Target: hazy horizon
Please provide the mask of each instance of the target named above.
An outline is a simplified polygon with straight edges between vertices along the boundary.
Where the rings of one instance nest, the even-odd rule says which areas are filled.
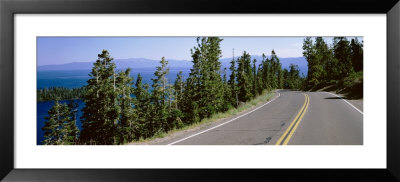
[[[115,59],[120,59],[143,58],[153,60],[159,60],[163,57],[173,60],[184,60],[191,61],[191,57],[190,50],[197,45],[196,37],[37,37],[37,66],[52,65],[59,65],[77,62],[93,62],[97,59],[97,55],[104,49],[108,50],[111,56]],[[220,36],[224,40],[220,42],[221,53],[221,59],[228,58],[232,58],[233,54],[237,57],[241,55],[244,51],[248,52],[250,55],[259,56],[263,54],[269,56],[274,49],[278,57],[285,58],[290,58],[303,57],[302,52],[303,52],[302,45],[305,37],[226,37]],[[331,44],[333,37],[323,37],[328,44]],[[362,41],[362,37],[357,38]]]
[[[62,63],[56,64],[58,63],[53,64],[49,64],[41,65],[38,64],[37,66],[46,66],[57,65],[61,65],[73,63],[93,63],[97,60],[92,60],[94,61],[75,61]],[[114,58],[114,60],[124,60],[139,59],[156,60],[162,60],[160,59],[151,59],[143,57],[134,57],[130,58],[124,58],[122,59]],[[181,61],[185,61],[190,62],[193,60],[191,59],[186,60],[182,59],[167,58],[165,57],[166,60]],[[280,58],[296,58],[303,57],[305,56],[293,57],[285,57],[277,56]],[[231,57],[223,57],[220,59],[231,59]],[[261,57],[263,55],[250,55],[253,56],[259,56]],[[271,55],[269,54],[265,56],[269,57]],[[235,58],[240,57],[240,55],[236,56],[235,57]]]

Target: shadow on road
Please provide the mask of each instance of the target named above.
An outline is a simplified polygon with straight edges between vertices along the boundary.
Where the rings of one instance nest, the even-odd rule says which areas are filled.
[[[326,99],[348,99],[345,97],[325,97],[327,98],[323,98]]]
[[[342,96],[338,97],[327,97],[323,99],[339,99],[354,100],[358,100],[363,97],[360,97],[356,96],[358,97],[352,96]]]

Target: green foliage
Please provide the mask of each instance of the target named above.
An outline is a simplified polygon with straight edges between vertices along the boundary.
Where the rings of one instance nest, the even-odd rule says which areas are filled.
[[[289,71],[286,69],[283,70],[284,80],[284,87],[282,88],[291,89],[300,89],[302,86],[302,79],[300,76],[300,71],[297,65],[291,64],[289,70]]]
[[[345,37],[335,37],[333,43],[334,58],[338,60],[338,64],[337,66],[340,74],[337,79],[341,79],[349,76],[354,70],[352,63],[351,56],[351,51],[350,47],[349,42]]]
[[[222,87],[223,91],[223,102],[224,102],[222,106],[221,111],[227,111],[228,109],[233,107],[232,104],[233,97],[232,99],[231,97],[232,93],[231,88],[227,80],[226,69],[227,68],[224,68],[223,73]]]
[[[308,72],[307,81],[305,85],[305,89],[318,89],[326,86],[333,85],[335,88],[346,87],[344,83],[345,79],[354,79],[352,75],[353,73],[362,71],[363,61],[363,47],[362,43],[358,42],[357,38],[351,40],[351,44],[345,37],[334,37],[332,46],[328,46],[322,37],[316,37],[314,42],[311,37],[307,37],[303,43],[303,54],[308,62]]]
[[[151,134],[154,134],[166,131],[171,128],[171,124],[168,123],[169,111],[171,108],[170,102],[166,103],[168,99],[173,96],[168,90],[172,87],[168,83],[166,76],[170,70],[167,67],[168,62],[163,56],[160,62],[161,66],[158,66],[154,74],[155,78],[151,79],[153,80],[152,104],[154,105],[153,118],[152,116],[153,125],[151,128]]]
[[[349,75],[349,77],[346,77],[343,82],[343,86],[346,87],[353,87],[354,85],[358,83],[362,83],[363,81],[363,73],[362,71],[360,72],[354,72]]]
[[[346,77],[343,81],[344,92],[347,93],[347,97],[350,98],[356,99],[364,97],[363,96],[363,71],[358,71],[360,72],[355,72],[351,73],[348,77]]]
[[[261,84],[262,89],[272,90],[271,82],[272,84],[272,77],[271,79],[272,73],[271,74],[272,67],[271,62],[268,58],[267,60],[265,54],[262,54],[262,61],[259,67],[260,71],[259,76],[260,74]]]
[[[235,67],[236,62],[233,55],[231,63],[230,64],[229,71],[230,69],[231,73],[229,77],[228,86],[229,84],[229,89],[231,93],[228,98],[230,101],[231,105],[237,107],[238,105],[238,98],[237,100],[238,94],[237,96],[238,92],[236,79],[237,75],[236,65]]]
[[[357,72],[362,71],[363,69],[363,43],[359,42],[357,38],[351,40],[350,48],[351,50],[351,56],[352,64],[354,67],[354,71]]]
[[[325,87],[331,90],[336,90],[341,93],[345,93],[346,97],[351,98],[363,98],[363,79],[362,75],[363,63],[363,45],[359,42],[357,38],[352,39],[349,41],[344,37],[334,37],[332,46],[328,46],[321,37],[315,38],[315,44],[309,36],[304,40],[303,47],[303,54],[306,58],[308,62],[308,66],[309,70],[306,84],[303,88],[316,90]]]
[[[180,107],[185,114],[185,117],[188,123],[197,122],[204,118],[206,118],[217,112],[223,110],[225,102],[224,101],[224,90],[222,89],[223,83],[220,74],[221,63],[218,61],[221,56],[220,43],[222,39],[215,37],[199,37],[197,40],[197,46],[192,49],[191,52],[193,60],[193,66],[186,82],[186,87],[183,94],[184,98],[181,103]]]
[[[251,59],[250,54],[246,53],[246,51],[244,51],[242,56],[238,59],[237,79],[238,95],[238,100],[242,102],[245,102],[251,99],[253,96],[252,92],[253,88],[253,79],[252,81],[253,76],[253,72],[251,66]]]
[[[85,107],[83,108],[82,125],[83,129],[81,133],[81,141],[86,144],[117,144],[118,142],[116,138],[117,128],[120,110],[121,109],[117,102],[118,92],[116,88],[115,63],[112,62],[113,58],[110,57],[107,50],[103,50],[101,54],[98,55],[98,59],[95,63],[89,76],[91,76],[86,87],[87,91],[84,97]]]
[[[57,100],[66,100],[81,99],[85,93],[85,89],[84,87],[80,88],[72,88],[72,89],[61,87],[49,87],[51,88],[47,88],[39,89],[37,91],[37,101]]]
[[[136,97],[134,100],[134,112],[136,117],[136,121],[133,129],[133,133],[135,134],[134,138],[137,140],[140,138],[147,138],[152,136],[153,132],[153,124],[152,115],[154,110],[154,106],[151,102],[152,100],[151,96],[149,92],[149,86],[150,85],[146,84],[143,85],[142,80],[142,78],[140,74],[138,74],[137,79],[135,85],[134,94]]]
[[[258,103],[259,98],[266,98],[265,93],[274,89],[281,88],[299,89],[304,81],[299,75],[299,67],[291,64],[290,70],[283,70],[279,59],[274,50],[271,51],[271,58],[269,59],[263,54],[262,62],[257,67],[255,59],[251,60],[250,53],[244,52],[237,60],[233,57],[229,68],[231,72],[228,80],[226,68],[221,69],[221,54],[220,43],[222,39],[215,37],[198,37],[197,44],[190,52],[194,62],[187,79],[183,79],[183,73],[179,72],[174,83],[170,84],[167,78],[169,72],[168,61],[162,57],[152,79],[151,90],[149,85],[142,82],[142,76],[138,74],[135,83],[130,74],[131,69],[117,72],[115,64],[107,50],[103,50],[94,64],[91,71],[87,86],[78,91],[71,91],[59,88],[40,91],[40,98],[54,98],[59,97],[60,93],[63,98],[80,94],[85,103],[82,119],[82,130],[80,134],[75,124],[76,104],[62,105],[57,102],[49,112],[48,121],[43,129],[46,133],[45,144],[89,144],[104,145],[119,144],[161,136],[169,131],[185,127],[211,118],[217,115],[222,116],[224,112],[251,106]],[[323,68],[315,68],[312,74],[315,79],[323,78],[318,70]],[[309,54],[316,60],[324,59],[316,57],[313,52]]]
[[[119,144],[125,143],[134,139],[133,128],[135,123],[134,122],[136,117],[133,108],[134,99],[130,96],[133,94],[133,78],[130,77],[130,73],[131,69],[129,68],[123,72],[119,72],[116,77],[115,83],[117,98],[117,107],[119,107],[121,112],[118,119],[116,135],[116,142]]]
[[[77,105],[75,102],[71,102],[67,105],[67,103],[61,104],[57,100],[52,107],[48,112],[48,116],[44,119],[46,119],[45,125],[42,129],[45,133],[44,137],[43,144],[48,145],[61,145],[76,144],[78,141],[78,136],[79,130],[76,125],[76,119]]]
[[[255,79],[256,89],[257,95],[261,95],[262,93],[266,88],[264,87],[262,75],[263,69],[263,64],[261,63],[258,67],[256,73]]]
[[[269,72],[270,78],[269,80],[271,84],[270,83],[270,88],[274,89],[275,88],[283,88],[283,77],[280,60],[279,59],[274,50],[272,50],[271,53],[271,58],[269,61],[270,67]]]
[[[178,105],[182,105],[180,104],[182,101],[184,86],[184,80],[182,71],[180,71],[177,75],[174,85],[175,95],[175,109],[179,109]]]

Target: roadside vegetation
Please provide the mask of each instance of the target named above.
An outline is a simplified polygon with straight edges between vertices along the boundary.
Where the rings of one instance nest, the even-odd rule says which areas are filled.
[[[131,143],[132,144],[141,144],[152,141],[159,138],[164,138],[164,137],[173,135],[175,133],[192,129],[195,129],[199,127],[205,126],[210,123],[216,122],[220,120],[238,115],[245,111],[246,111],[269,101],[275,96],[276,92],[274,91],[263,91],[265,92],[250,101],[240,105],[236,108],[234,107],[225,112],[216,113],[209,118],[206,118],[197,123],[194,123],[190,125],[186,125],[181,128],[175,128],[167,132],[160,133],[149,138],[143,139],[145,138],[140,138],[140,139]]]
[[[332,45],[327,44],[322,37],[310,38],[312,37],[307,37],[303,43],[303,54],[308,62],[308,72],[307,79],[302,88],[306,90],[318,90],[335,91],[343,94],[350,99],[358,99],[363,98],[363,43],[359,42],[357,38],[351,39],[350,41],[344,37],[334,37]]]
[[[66,115],[61,116],[55,111],[59,107],[57,103],[49,111],[49,119],[44,127],[46,144],[79,144],[101,145],[122,144],[151,138],[162,135],[171,131],[195,126],[199,124],[230,116],[260,102],[268,100],[271,91],[280,88],[298,89],[302,80],[299,75],[299,68],[293,64],[289,70],[283,69],[279,59],[273,49],[269,58],[264,55],[260,64],[256,66],[256,60],[252,60],[249,53],[243,52],[239,58],[232,58],[230,69],[230,75],[227,75],[227,70],[221,68],[221,54],[220,43],[222,39],[215,37],[198,37],[197,44],[191,51],[193,65],[188,78],[184,78],[181,71],[174,82],[170,82],[166,76],[169,72],[168,62],[163,56],[154,74],[152,85],[143,84],[141,74],[137,75],[136,80],[130,76],[131,68],[117,72],[115,63],[107,50],[103,50],[94,64],[82,96],[85,106],[82,110],[83,114],[81,118],[82,130],[77,133],[72,132],[63,126],[76,122],[76,118],[69,115],[74,109],[68,107],[64,107]],[[63,138],[78,138],[72,143],[68,141],[63,141]]]

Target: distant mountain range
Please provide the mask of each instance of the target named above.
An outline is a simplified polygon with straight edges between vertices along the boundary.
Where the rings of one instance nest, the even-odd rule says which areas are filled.
[[[118,69],[125,69],[129,67],[133,69],[154,68],[160,64],[159,60],[155,60],[143,58],[130,58],[128,59],[116,59],[114,60],[116,64]],[[74,62],[70,63],[56,65],[48,65],[38,66],[37,71],[45,71],[68,70],[89,70],[93,67],[93,62]],[[303,57],[292,57],[290,58],[279,58],[283,68],[289,69],[290,64],[294,64],[299,66],[300,72],[302,74],[307,75],[308,68],[306,59]],[[188,69],[192,67],[192,62],[187,60],[178,60],[168,59],[168,64],[170,68],[184,68]],[[221,61],[223,67],[229,68],[232,58],[223,58],[219,60]],[[256,64],[259,65],[261,62],[262,58],[261,56],[253,55],[252,58],[257,60]]]

